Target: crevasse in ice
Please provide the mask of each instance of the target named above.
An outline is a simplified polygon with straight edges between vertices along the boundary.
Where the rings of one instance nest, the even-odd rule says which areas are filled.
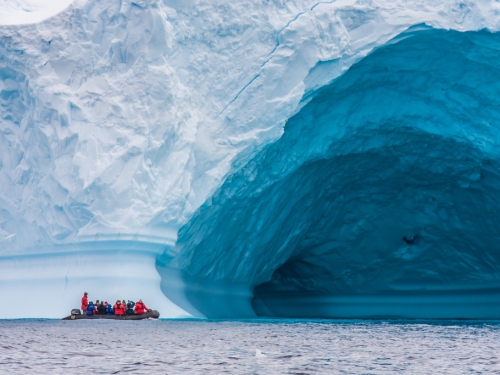
[[[64,1],[54,4],[32,0],[19,0],[0,5],[0,278],[2,298],[9,298],[18,306],[41,305],[48,295],[55,299],[52,310],[43,312],[21,309],[1,312],[1,317],[60,316],[76,305],[84,288],[95,298],[140,298],[153,300],[164,315],[245,316],[256,314],[304,316],[337,316],[426,315],[414,307],[428,304],[430,317],[489,317],[485,300],[498,304],[495,210],[497,40],[500,9],[495,3],[448,1],[434,2],[201,1]]]

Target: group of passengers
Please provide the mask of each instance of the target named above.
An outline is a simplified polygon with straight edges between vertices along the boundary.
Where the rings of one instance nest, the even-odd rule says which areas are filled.
[[[144,314],[146,311],[149,312],[153,311],[150,309],[140,300],[136,303],[132,301],[125,302],[125,300],[121,301],[121,303],[118,299],[114,305],[110,303],[103,301],[96,300],[95,305],[92,301],[88,302],[88,294],[89,293],[85,292],[82,298],[81,305],[82,313],[85,313],[87,315],[99,314],[116,315],[123,315]]]

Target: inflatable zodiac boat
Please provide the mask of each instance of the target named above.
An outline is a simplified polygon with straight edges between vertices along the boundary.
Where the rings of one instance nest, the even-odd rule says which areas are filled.
[[[74,309],[69,316],[63,318],[62,320],[79,320],[88,319],[86,320],[95,319],[102,319],[125,320],[138,320],[149,319],[149,318],[153,319],[157,319],[160,317],[160,313],[154,309],[150,312],[146,312],[142,314],[124,315],[105,315],[97,314],[91,315],[81,314],[80,310]]]

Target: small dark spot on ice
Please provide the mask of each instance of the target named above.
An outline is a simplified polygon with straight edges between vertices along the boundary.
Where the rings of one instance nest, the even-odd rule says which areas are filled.
[[[416,240],[416,236],[404,236],[403,239],[406,244],[410,245],[414,244]]]

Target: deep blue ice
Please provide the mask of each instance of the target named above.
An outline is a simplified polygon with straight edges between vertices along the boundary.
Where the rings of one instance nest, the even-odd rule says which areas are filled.
[[[184,271],[187,300],[206,316],[243,316],[244,310],[266,316],[351,318],[383,316],[400,316],[418,318],[500,318],[500,308],[500,152],[500,35],[484,31],[464,33],[420,28],[408,31],[391,43],[371,53],[334,82],[311,95],[312,100],[287,122],[282,137],[259,152],[249,163],[233,174],[180,231],[173,261],[160,259],[159,268],[164,292],[177,303],[176,294],[169,291],[168,272],[162,272],[163,265]],[[224,297],[224,303],[216,302],[217,294]],[[227,304],[235,305],[232,314]],[[255,297],[250,305],[252,291]]]

